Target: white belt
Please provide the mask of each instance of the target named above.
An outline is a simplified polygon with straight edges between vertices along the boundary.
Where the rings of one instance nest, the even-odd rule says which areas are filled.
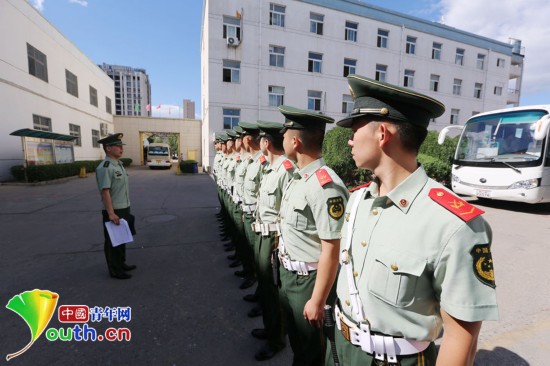
[[[360,323],[359,326],[349,319],[340,311],[339,306],[335,306],[335,313],[336,325],[346,340],[355,345],[360,346],[363,351],[374,355],[376,359],[383,361],[386,354],[388,363],[397,363],[396,355],[409,355],[419,353],[423,351],[430,345],[430,341],[419,341],[402,338],[395,338],[391,336],[377,335],[370,334],[370,327],[368,323]]]
[[[242,198],[238,195],[236,193],[233,197],[233,202],[237,204],[242,202]]]
[[[264,224],[256,222],[254,222],[253,224],[252,222],[252,227],[253,231],[257,233],[261,233],[264,236],[268,236],[270,232],[277,232],[277,224]]]
[[[310,271],[317,270],[318,266],[318,262],[304,262],[292,260],[290,258],[288,255],[281,255],[279,251],[279,256],[280,262],[283,266],[283,267],[289,271],[295,272],[299,275],[308,275]]]
[[[256,205],[254,204],[249,205],[245,204],[243,204],[241,205],[243,213],[253,213],[255,209]]]

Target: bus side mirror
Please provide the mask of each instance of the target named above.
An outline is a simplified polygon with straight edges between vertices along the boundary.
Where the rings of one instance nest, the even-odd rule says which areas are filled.
[[[465,126],[454,125],[452,126],[448,126],[442,129],[439,134],[438,137],[438,144],[441,145],[444,143],[445,138],[449,132],[449,131],[454,129],[459,130],[461,131],[464,127]]]
[[[535,140],[542,140],[546,137],[550,123],[550,117],[549,113],[538,120],[535,124],[535,129],[534,134],[533,136]]]

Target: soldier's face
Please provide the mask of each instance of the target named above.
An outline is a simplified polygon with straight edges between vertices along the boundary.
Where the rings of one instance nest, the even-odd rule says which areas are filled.
[[[296,130],[291,129],[287,129],[284,134],[283,137],[283,146],[285,153],[287,157],[294,161],[296,161],[296,151],[295,147],[296,145],[296,141],[295,141],[298,137],[298,131]]]
[[[235,141],[235,149],[236,151],[240,151],[242,146],[242,138],[237,138]]]
[[[268,140],[264,137],[262,137],[260,141],[260,148],[261,152],[265,155],[267,155],[267,142]]]
[[[356,122],[354,122],[352,127],[353,133],[352,138],[348,141],[348,145],[351,147],[352,155],[357,167],[368,169],[374,169],[377,160],[377,156],[379,156],[379,147],[377,139],[377,132],[376,128],[378,124],[377,122],[373,122],[363,119]]]
[[[107,147],[107,151],[110,157],[117,159],[121,157],[123,154],[123,145],[113,145]]]

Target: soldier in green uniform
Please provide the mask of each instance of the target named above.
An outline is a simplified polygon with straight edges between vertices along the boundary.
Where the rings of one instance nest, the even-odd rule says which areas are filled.
[[[320,365],[324,364],[325,344],[322,329],[324,308],[335,279],[338,263],[341,229],[344,219],[344,209],[347,201],[348,191],[340,178],[327,166],[321,155],[326,123],[334,123],[333,119],[324,115],[283,105],[278,108],[287,119],[282,130],[284,137],[283,145],[286,155],[295,162],[298,168],[283,194],[280,212],[280,233],[278,247],[280,263],[280,299],[287,325],[289,338],[294,355],[293,365]]]
[[[133,231],[133,217],[130,212],[130,201],[128,188],[128,176],[120,159],[123,154],[123,150],[122,133],[116,133],[97,141],[102,144],[106,157],[99,165],[96,169],[96,180],[104,208],[102,211],[104,238],[104,250],[109,272],[111,277],[119,279],[128,279],[132,276],[125,272],[135,269],[136,265],[129,265],[125,264],[126,256],[125,244],[120,245],[113,247],[104,223],[110,221],[119,226],[120,219],[126,220]]]
[[[346,211],[341,243],[341,267],[337,282],[336,331],[337,356],[341,365],[366,365],[377,364],[404,365],[473,365],[482,320],[498,320],[494,273],[490,249],[492,236],[490,227],[481,215],[483,211],[467,203],[427,176],[423,168],[417,161],[418,150],[426,135],[430,120],[443,114],[444,106],[436,100],[414,91],[355,75],[349,75],[348,82],[356,101],[351,116],[337,123],[341,126],[353,129],[353,136],[349,143],[357,166],[371,170],[375,177],[374,181],[359,188],[351,195]],[[444,331],[438,356],[433,342],[439,335],[443,325]],[[334,358],[327,350],[327,363]]]
[[[267,360],[271,358],[285,346],[284,338],[285,334],[282,320],[277,287],[273,280],[272,255],[276,245],[277,221],[281,203],[283,190],[289,182],[296,167],[284,154],[283,144],[283,137],[280,132],[283,126],[280,122],[257,121],[260,131],[260,149],[267,159],[258,194],[258,208],[256,212],[256,220],[252,226],[256,234],[255,256],[257,264],[258,292],[263,315],[264,328],[253,329],[252,333],[255,337],[267,340],[266,344],[255,354],[255,358],[260,361]]]

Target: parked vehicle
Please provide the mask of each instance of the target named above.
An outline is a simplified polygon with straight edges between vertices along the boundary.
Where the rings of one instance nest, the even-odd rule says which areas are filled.
[[[147,164],[151,169],[159,167],[170,168],[171,166],[171,159],[170,148],[168,144],[162,143],[150,143],[147,147]]]

